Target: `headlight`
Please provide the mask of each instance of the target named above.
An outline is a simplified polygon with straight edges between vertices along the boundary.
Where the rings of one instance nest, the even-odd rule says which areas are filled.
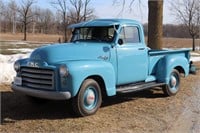
[[[59,69],[60,75],[62,77],[67,77],[69,73],[68,68],[67,69],[66,65],[61,65]]]
[[[20,69],[20,64],[17,60],[14,64],[14,68],[17,73]]]

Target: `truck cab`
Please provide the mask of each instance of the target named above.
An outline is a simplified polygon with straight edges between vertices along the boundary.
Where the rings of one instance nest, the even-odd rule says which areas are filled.
[[[98,19],[68,26],[72,31],[72,37],[69,43],[56,44],[42,47],[33,51],[29,58],[16,61],[14,67],[17,73],[12,84],[12,89],[27,95],[40,98],[56,100],[66,100],[71,99],[74,111],[80,116],[94,115],[101,105],[103,95],[108,96],[113,96],[119,93],[127,93],[159,86],[161,87],[166,95],[171,96],[176,95],[180,88],[180,73],[183,73],[186,77],[189,73],[190,67],[190,55],[188,49],[174,50],[152,50],[146,46],[144,36],[142,24],[134,20],[124,19]]]
[[[116,84],[118,85],[131,83],[140,81],[144,81],[147,78],[148,74],[148,47],[146,47],[144,40],[144,35],[142,26],[137,22],[132,20],[120,20],[120,23],[116,23],[117,21],[116,22],[112,20],[106,20],[102,19],[104,20],[96,20],[96,23],[93,21],[86,24],[85,23],[73,25],[69,27],[74,29],[73,36],[71,42],[76,42],[93,41],[100,42],[100,43],[104,42],[108,43],[107,50],[108,48],[111,55],[109,61],[113,64],[115,71],[117,75]],[[101,56],[105,59],[109,57],[109,56],[104,55],[106,56]],[[134,74],[130,75],[129,73],[134,73]],[[102,26],[102,23],[104,23],[104,26]],[[94,23],[93,25],[90,23]],[[139,73],[135,73],[136,71]]]

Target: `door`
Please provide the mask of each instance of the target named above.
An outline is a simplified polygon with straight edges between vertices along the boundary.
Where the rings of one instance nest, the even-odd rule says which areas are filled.
[[[137,26],[125,26],[127,27],[122,27],[118,38],[119,40],[117,46],[117,62],[118,60],[117,67],[117,73],[118,77],[117,81],[117,85],[119,85],[137,82],[143,81],[147,78],[148,70],[148,57],[147,48],[144,43],[140,40],[140,35],[139,30]]]

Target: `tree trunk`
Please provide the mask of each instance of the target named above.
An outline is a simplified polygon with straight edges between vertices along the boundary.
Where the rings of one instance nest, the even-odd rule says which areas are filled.
[[[16,26],[15,17],[13,15],[12,20],[13,18],[12,22],[13,26],[12,24],[12,34],[15,34],[16,32]]]
[[[67,13],[63,12],[63,21],[64,35],[64,42],[67,42],[67,34],[66,21],[66,14]]]
[[[24,24],[24,41],[28,40],[27,39],[27,26],[28,25]]]
[[[152,49],[162,49],[162,44],[163,46],[162,42],[163,26],[163,0],[159,0],[157,1],[153,0],[149,0],[148,3],[149,8],[148,25],[148,46]]]
[[[195,36],[192,36],[192,50],[195,51]]]
[[[36,24],[37,23],[33,22],[32,33],[35,34],[35,28]]]

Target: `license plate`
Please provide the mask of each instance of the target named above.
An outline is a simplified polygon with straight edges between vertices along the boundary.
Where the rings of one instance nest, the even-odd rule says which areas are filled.
[[[22,85],[22,78],[20,77],[14,77],[14,84],[17,85]]]

